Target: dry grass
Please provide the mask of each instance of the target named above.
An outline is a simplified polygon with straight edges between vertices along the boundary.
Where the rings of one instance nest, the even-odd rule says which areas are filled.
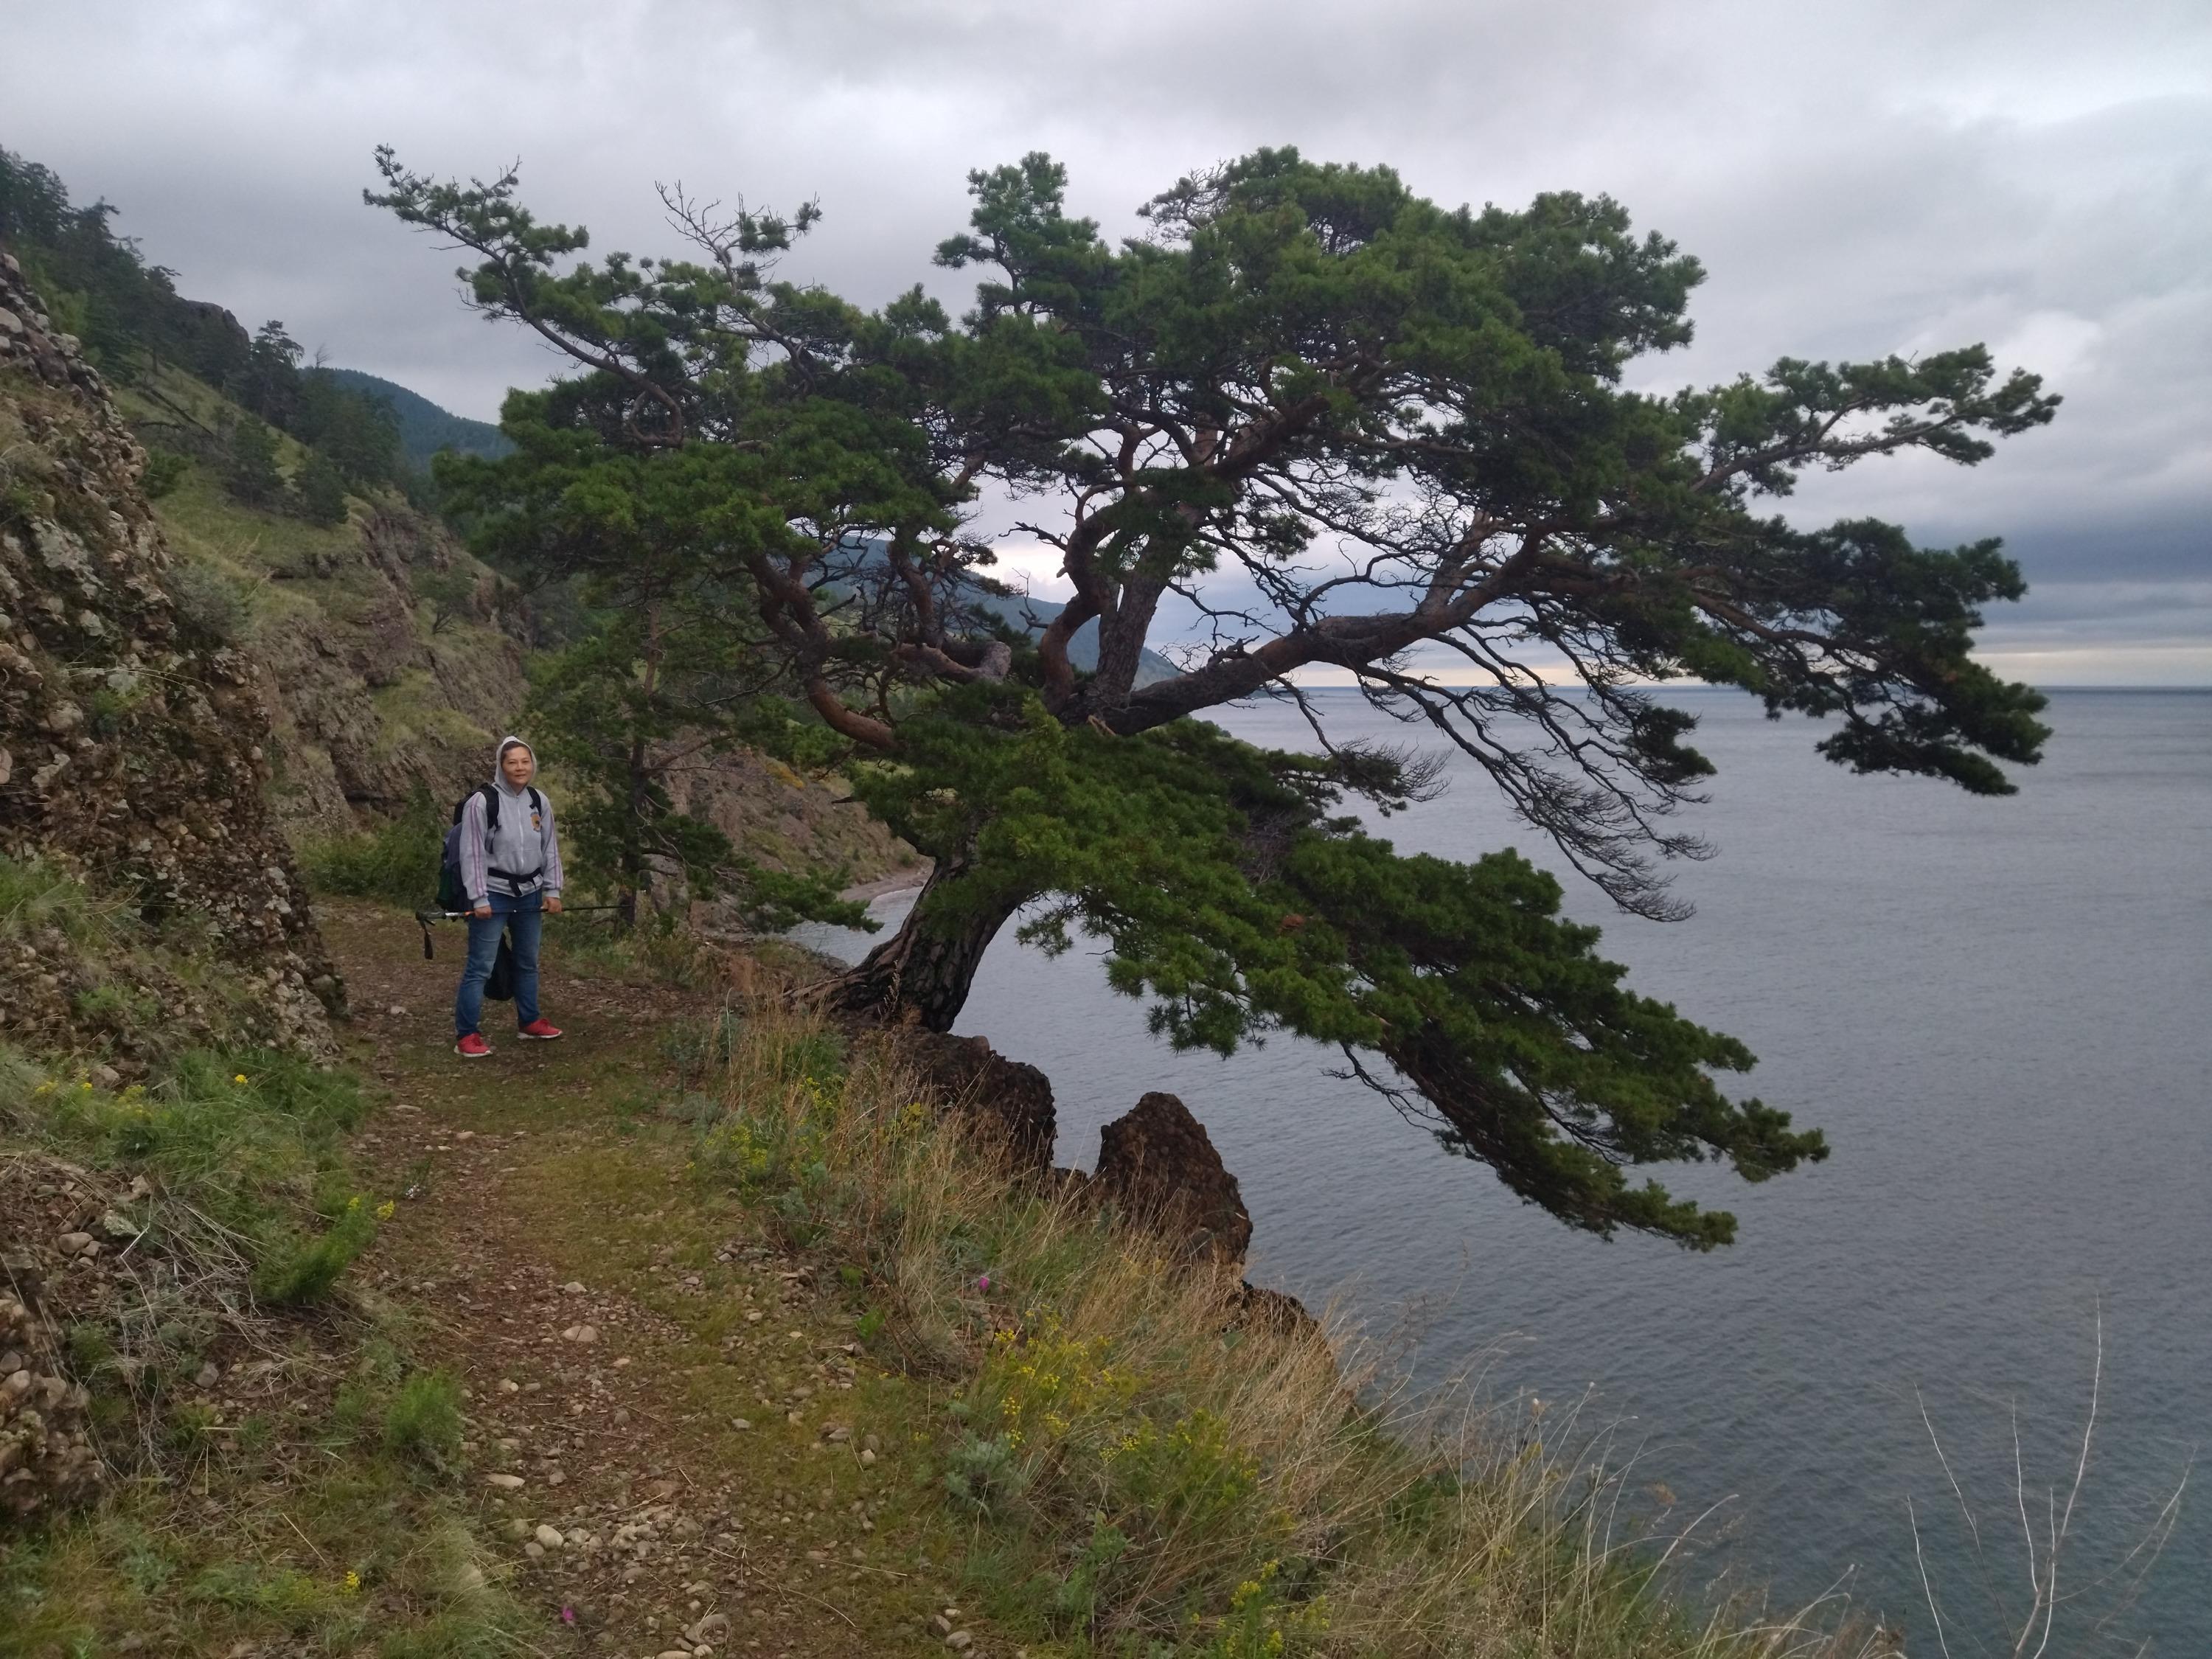
[[[943,1382],[944,1500],[966,1518],[975,1589],[1003,1626],[1071,1652],[1504,1656],[1843,1659],[1883,1651],[1875,1636],[1838,1634],[1831,1619],[1765,1619],[1740,1605],[1703,1608],[1669,1586],[1667,1535],[1629,1522],[1626,1476],[1605,1467],[1602,1437],[1535,1409],[1489,1410],[1469,1389],[1416,1396],[1376,1346],[1333,1321],[1291,1329],[1244,1316],[1237,1273],[1181,1266],[1155,1237],[1099,1212],[1079,1192],[1021,1182],[920,1085],[890,1039],[847,1045],[811,1017],[764,1009],[723,1027],[715,1050],[720,1110],[702,1131],[700,1165],[767,1207],[791,1244],[840,1261],[872,1346]]]

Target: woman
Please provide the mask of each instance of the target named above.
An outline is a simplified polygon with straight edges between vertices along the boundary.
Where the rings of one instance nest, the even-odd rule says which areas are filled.
[[[511,936],[514,971],[514,1003],[521,1039],[556,1040],[564,1034],[540,1015],[538,1001],[539,949],[543,914],[560,914],[562,871],[552,806],[532,782],[536,769],[534,753],[522,739],[508,735],[498,745],[492,784],[472,793],[464,804],[459,840],[460,870],[470,907],[468,953],[455,1004],[456,1052],[465,1058],[488,1057],[493,1051],[478,1030],[486,983],[493,969],[502,930]]]

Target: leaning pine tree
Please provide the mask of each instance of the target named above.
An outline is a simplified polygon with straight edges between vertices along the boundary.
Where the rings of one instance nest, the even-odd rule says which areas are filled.
[[[533,220],[505,179],[464,186],[408,173],[385,151],[380,204],[472,250],[474,303],[536,330],[583,366],[555,401],[568,427],[607,449],[712,456],[730,493],[699,518],[684,552],[747,602],[772,661],[872,809],[936,863],[909,921],[827,992],[846,1009],[946,1030],[989,943],[1016,915],[1047,945],[1101,939],[1115,988],[1147,1000],[1156,1032],[1220,1050],[1276,1029],[1340,1045],[1353,1071],[1554,1216],[1604,1236],[1626,1226],[1710,1249],[1735,1224],[1626,1171],[1661,1161],[1717,1158],[1757,1181],[1826,1153],[1820,1136],[1713,1081],[1753,1063],[1744,1047],[1627,989],[1550,878],[1509,850],[1465,861],[1401,855],[1339,810],[1353,795],[1389,811],[1434,786],[1434,769],[1333,738],[1310,701],[1318,755],[1264,752],[1191,717],[1238,698],[1297,693],[1301,670],[1340,670],[1373,704],[1448,739],[1620,908],[1668,915],[1663,863],[1702,850],[1673,820],[1712,767],[1689,743],[1695,720],[1634,688],[1690,677],[1833,722],[1820,751],[1855,770],[1930,774],[1984,794],[2012,789],[1997,763],[2038,758],[2040,698],[1970,659],[1980,605],[2024,591],[1995,541],[1933,550],[1870,519],[1802,531],[1759,509],[1803,471],[1916,449],[1971,465],[2055,410],[2032,374],[1999,375],[1981,348],[1838,366],[1784,360],[1761,378],[1662,398],[1620,389],[1632,359],[1685,343],[1698,266],[1607,200],[1545,195],[1523,211],[1441,210],[1383,169],[1317,165],[1279,149],[1183,181],[1145,208],[1152,234],[1114,246],[1064,209],[1064,172],[1042,155],[974,177],[971,228],[939,249],[940,264],[983,270],[975,308],[957,325],[917,289],[875,313],[774,277],[767,264],[813,217],[712,211],[664,192],[693,257],[556,266],[586,235]],[[1074,599],[1033,637],[1000,622],[986,550],[962,536],[963,510],[987,479],[1031,508],[1026,530],[1059,549]],[[1139,662],[1164,604],[1203,620],[1183,672],[1139,685]],[[1071,641],[1096,621],[1096,671],[1079,672]]]

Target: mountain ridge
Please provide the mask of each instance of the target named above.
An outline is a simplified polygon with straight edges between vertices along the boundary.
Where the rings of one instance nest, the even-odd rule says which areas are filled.
[[[398,422],[403,453],[410,467],[426,471],[432,456],[446,449],[495,460],[512,453],[514,446],[494,424],[457,415],[398,382],[358,369],[330,368],[325,372],[342,387],[386,401]]]

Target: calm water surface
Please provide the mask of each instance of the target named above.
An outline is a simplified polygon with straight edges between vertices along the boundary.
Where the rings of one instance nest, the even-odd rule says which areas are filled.
[[[1911,1495],[1956,1653],[1995,1626],[1986,1583],[2014,1601],[2024,1577],[2008,1426],[2016,1410],[2031,1494],[2069,1482],[2102,1316],[2105,1372],[2095,1447],[2063,1583],[2081,1585],[2119,1566],[2208,1441],[2212,1403],[2212,694],[2057,692],[2048,757],[2011,799],[1979,800],[1931,781],[1853,777],[1815,757],[1806,723],[1769,724],[1740,696],[1686,694],[1720,775],[1695,821],[1720,852],[1678,879],[1698,914],[1676,925],[1623,918],[1570,876],[1569,908],[1601,925],[1637,988],[1746,1041],[1762,1059],[1749,1086],[1831,1137],[1829,1162],[1755,1188],[1708,1169],[1661,1170],[1668,1184],[1739,1214],[1740,1243],[1706,1257],[1638,1237],[1595,1242],[1528,1208],[1361,1087],[1323,1076],[1333,1054],[1283,1036],[1230,1059],[1176,1054],[1146,1034],[1141,1006],[1107,989],[1094,945],[1051,962],[1002,935],[959,1024],[1054,1079],[1065,1163],[1091,1164],[1100,1127],[1152,1088],[1182,1095],[1239,1177],[1255,1224],[1254,1277],[1319,1304],[1340,1296],[1376,1328],[1419,1310],[1423,1378],[1481,1365],[1493,1390],[1575,1401],[1638,1457],[1639,1484],[1671,1488],[1682,1519],[1717,1502],[1705,1565],[1752,1575],[1796,1606],[1838,1583],[1935,1652],[1905,1509]],[[2051,1651],[2212,1654],[2212,1496],[2194,1492],[2140,1597],[2103,1637],[2062,1626]],[[1504,844],[1558,865],[1464,770],[1447,794],[1382,827],[1401,849],[1465,857]],[[1286,749],[1311,745],[1294,713],[1265,705],[1224,714],[1237,735]],[[1923,1401],[1977,1514],[1989,1568],[1983,1574],[1921,1419]],[[1395,739],[1405,732],[1345,695],[1329,700],[1337,731]],[[850,955],[861,937],[817,929],[811,942]]]

